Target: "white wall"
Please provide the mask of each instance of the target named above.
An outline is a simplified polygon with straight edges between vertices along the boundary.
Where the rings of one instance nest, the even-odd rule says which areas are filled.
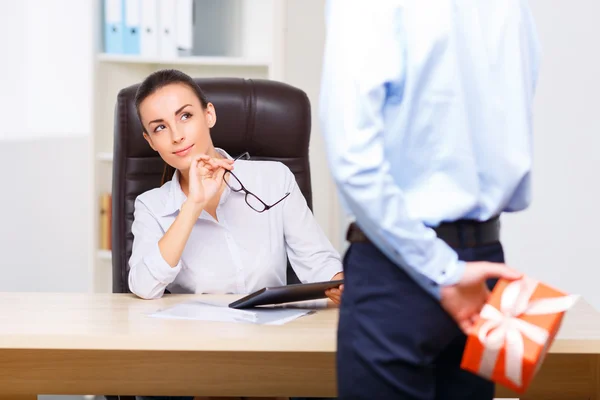
[[[3,213],[0,237],[1,272],[0,291],[88,291],[91,287],[90,254],[90,209],[91,205],[89,143],[91,129],[93,48],[90,25],[92,21],[91,2],[76,0],[21,0],[17,1],[0,1],[0,14],[3,19],[0,29],[0,168],[3,172],[0,208]]]
[[[327,163],[324,141],[321,132],[318,113],[320,84],[325,33],[324,16],[325,0],[288,0],[286,4],[285,39],[284,81],[305,90],[311,102],[312,112],[312,128],[310,149],[311,174],[313,194],[313,210],[317,220],[335,247],[341,250],[344,246],[341,240],[338,204],[335,189]]]
[[[538,90],[534,108],[535,154],[533,184],[533,203],[528,211],[505,217],[503,238],[509,263],[519,269],[566,290],[581,294],[600,308],[600,291],[596,287],[600,279],[600,263],[597,258],[600,217],[600,188],[597,175],[600,168],[600,121],[598,117],[600,85],[600,54],[597,50],[600,27],[596,20],[600,12],[600,2],[596,0],[574,0],[567,2],[556,0],[530,0],[543,49],[543,57]]]
[[[19,139],[69,135],[87,135],[90,131],[91,107],[85,107],[90,104],[92,94],[90,90],[92,75],[91,63],[92,43],[89,26],[91,14],[91,5],[89,1],[66,0],[19,0],[19,1],[0,1],[0,13],[4,22],[0,25],[1,73],[0,116],[4,116],[0,134],[0,139]]]

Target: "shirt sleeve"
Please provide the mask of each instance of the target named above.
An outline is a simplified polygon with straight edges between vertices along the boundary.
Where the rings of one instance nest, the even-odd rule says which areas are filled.
[[[174,281],[181,269],[181,260],[175,267],[171,267],[162,257],[158,244],[164,233],[156,218],[144,203],[137,198],[135,202],[134,218],[132,229],[134,237],[132,253],[129,263],[130,269],[128,279],[130,290],[139,297],[146,299],[153,299],[160,298],[164,293],[166,287]]]
[[[528,52],[531,58],[530,62],[531,66],[531,77],[532,95],[534,94],[537,88],[540,68],[541,56],[541,47],[535,21],[530,7],[527,3],[523,3],[522,6],[524,8],[523,13],[524,25],[523,29],[527,32],[526,36],[528,40],[527,44],[528,46]]]
[[[333,0],[327,4],[327,30],[321,91],[320,114],[331,170],[344,203],[356,218],[357,223],[381,251],[410,275],[433,296],[439,298],[439,286],[453,284],[459,281],[464,271],[464,263],[458,260],[456,252],[440,239],[433,230],[408,214],[405,195],[390,173],[390,163],[385,154],[384,135],[386,128],[383,112],[385,101],[401,101],[405,69],[405,35],[403,31],[403,9],[395,2],[383,1],[376,6],[365,7],[363,1]]]
[[[282,165],[285,170],[285,178],[287,190],[290,194],[283,202],[284,233],[286,249],[290,263],[302,283],[310,282],[329,281],[338,273],[343,271],[340,255],[334,248],[318,224],[296,182],[294,175],[286,166]]]

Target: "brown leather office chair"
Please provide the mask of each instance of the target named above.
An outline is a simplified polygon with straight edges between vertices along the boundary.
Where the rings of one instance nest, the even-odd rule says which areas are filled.
[[[218,120],[211,134],[215,146],[222,148],[234,157],[247,151],[253,159],[281,161],[289,167],[294,174],[300,189],[312,210],[312,197],[309,164],[309,145],[311,126],[310,102],[305,92],[287,84],[265,80],[229,78],[195,79],[216,109]],[[113,293],[128,293],[128,261],[132,252],[133,236],[131,230],[136,196],[146,191],[160,186],[164,165],[158,154],[152,150],[142,136],[142,128],[137,116],[134,101],[135,94],[139,84],[121,90],[118,95],[115,113],[112,197],[113,220],[112,225],[112,241]],[[287,278],[289,283],[300,282],[288,263]],[[110,395],[109,399],[119,399]]]

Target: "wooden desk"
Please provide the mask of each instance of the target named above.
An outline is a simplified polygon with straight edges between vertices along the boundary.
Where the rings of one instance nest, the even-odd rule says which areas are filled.
[[[282,326],[270,326],[156,319],[146,316],[154,311],[197,296],[168,296],[160,300],[144,301],[129,295],[94,294],[0,293],[0,399],[33,398],[35,394],[195,395],[216,396],[336,396],[335,364],[337,309],[325,309]],[[553,400],[588,399],[600,400],[600,315],[584,303],[580,303],[567,317],[560,335],[527,396],[520,398]],[[499,389],[499,396],[519,398]]]
[[[97,294],[0,293],[0,396],[11,398],[17,395],[49,394],[187,395],[220,396],[278,396],[290,395],[315,396],[335,396],[335,358],[337,309],[325,309],[282,326],[273,326],[159,319],[146,316],[154,311],[199,296],[177,295],[149,301],[139,299],[131,295]],[[214,299],[224,296],[207,296]]]

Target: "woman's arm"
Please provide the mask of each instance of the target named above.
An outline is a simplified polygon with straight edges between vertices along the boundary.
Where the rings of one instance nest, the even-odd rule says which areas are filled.
[[[296,182],[294,175],[286,166],[282,166],[285,170],[285,186],[290,195],[283,201],[284,225],[284,233],[288,257],[293,268],[302,282],[315,282],[332,280],[334,276],[342,271],[342,265],[339,253],[334,248],[318,224],[307,204]]]
[[[168,284],[172,283],[181,269],[180,259],[194,224],[203,209],[186,202],[182,207],[181,211],[169,229],[164,233],[157,219],[143,202],[138,198],[135,203],[134,221],[132,227],[132,232],[134,236],[132,255],[129,262],[130,268],[128,280],[130,290],[141,298],[148,299],[160,298]]]
[[[197,220],[200,216],[204,207],[200,204],[186,200],[182,206],[180,212],[173,223],[158,243],[158,247],[163,258],[171,268],[176,267],[182,255],[184,249],[193,227]]]

